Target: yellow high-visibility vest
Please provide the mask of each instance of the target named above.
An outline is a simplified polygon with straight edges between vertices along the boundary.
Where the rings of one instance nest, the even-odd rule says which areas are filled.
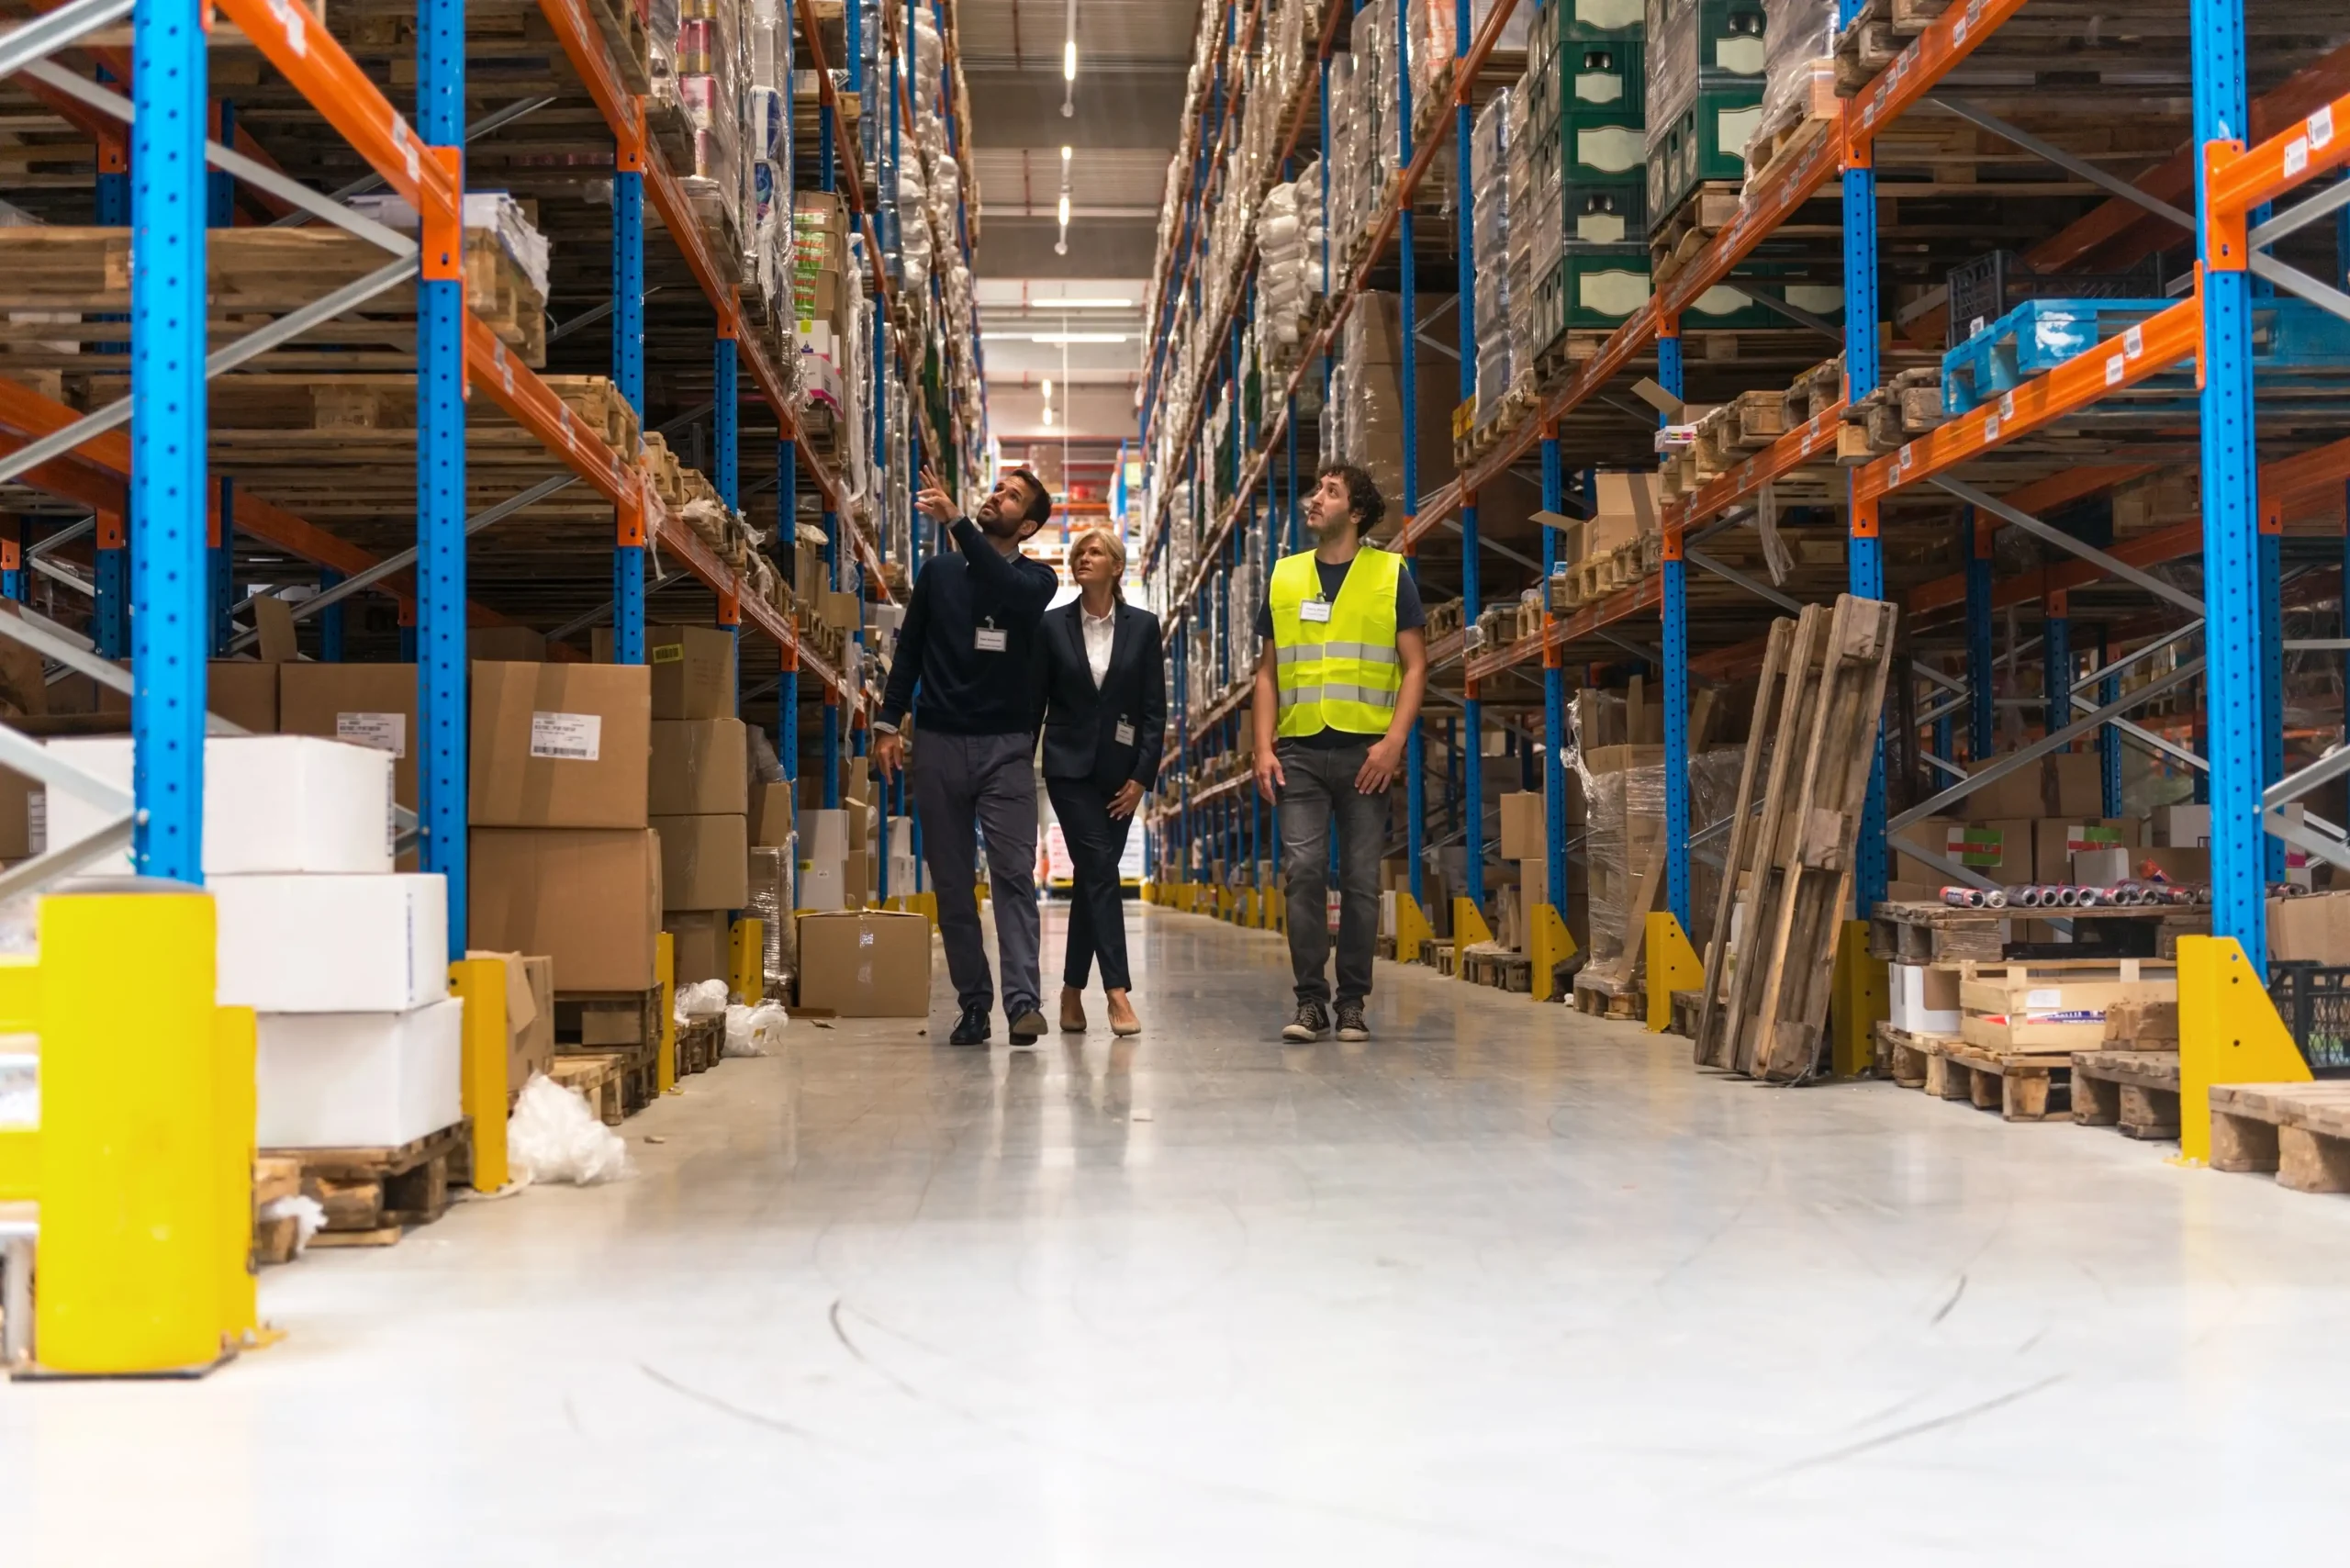
[[[1271,577],[1270,597],[1274,632],[1280,736],[1307,736],[1327,729],[1372,736],[1383,734],[1394,713],[1402,683],[1402,663],[1397,648],[1396,599],[1403,562],[1401,555],[1364,545],[1354,559],[1335,599],[1324,602],[1315,556],[1308,551],[1278,561]],[[1327,620],[1306,619],[1305,605],[1326,603]]]

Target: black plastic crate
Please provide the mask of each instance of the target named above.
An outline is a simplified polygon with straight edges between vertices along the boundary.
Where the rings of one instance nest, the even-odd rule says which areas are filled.
[[[1995,251],[1951,270],[1947,276],[1950,343],[1957,345],[2027,300],[2044,297],[2067,298],[2156,297],[2165,293],[2159,255],[2143,267],[2121,274],[2038,273],[2021,257],[2008,251]]]
[[[2270,998],[2313,1074],[2319,1078],[2350,1078],[2350,966],[2322,966],[2312,961],[2271,961]]]

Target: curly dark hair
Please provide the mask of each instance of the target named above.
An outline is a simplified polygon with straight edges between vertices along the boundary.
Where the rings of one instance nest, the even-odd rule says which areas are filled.
[[[1385,502],[1371,475],[1360,465],[1339,462],[1322,464],[1316,474],[1317,481],[1334,476],[1339,478],[1346,488],[1350,513],[1356,521],[1359,535],[1369,535],[1384,517]]]

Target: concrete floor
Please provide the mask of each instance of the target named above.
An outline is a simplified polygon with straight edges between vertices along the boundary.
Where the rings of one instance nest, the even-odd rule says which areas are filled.
[[[857,1564],[2225,1562],[2320,1560],[2350,1521],[2340,1462],[2350,1430],[2350,1204],[2165,1163],[2166,1149],[2062,1124],[2017,1126],[1884,1084],[1778,1090],[1695,1074],[1683,1041],[1382,965],[1370,1047],[1281,1047],[1286,969],[1276,938],[1135,908],[1142,1039],[1093,1035],[1026,1052],[951,1052],[942,966],[933,1027],[793,1024],[788,1057],[726,1063],[626,1125],[641,1172],[624,1184],[466,1204],[388,1251],[318,1253],[264,1277],[263,1309],[291,1338],[196,1385],[0,1386],[0,1562],[47,1564]]]

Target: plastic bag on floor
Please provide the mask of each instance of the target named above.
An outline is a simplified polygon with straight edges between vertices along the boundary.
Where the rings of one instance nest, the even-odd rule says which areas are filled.
[[[260,1209],[258,1218],[267,1221],[292,1216],[296,1226],[295,1254],[299,1256],[324,1224],[325,1211],[321,1203],[310,1197],[297,1193],[273,1199]]]
[[[726,1008],[726,1034],[722,1055],[728,1057],[757,1057],[770,1055],[781,1048],[788,1014],[782,1004],[764,1001],[755,1006],[734,1004]]]
[[[727,983],[722,980],[710,980],[681,986],[677,989],[673,1009],[676,1021],[682,1025],[699,1017],[717,1016],[726,1011],[730,994]]]
[[[632,1173],[626,1140],[601,1122],[581,1094],[534,1073],[521,1090],[507,1132],[509,1168],[518,1182],[550,1182],[588,1185],[620,1179]]]

